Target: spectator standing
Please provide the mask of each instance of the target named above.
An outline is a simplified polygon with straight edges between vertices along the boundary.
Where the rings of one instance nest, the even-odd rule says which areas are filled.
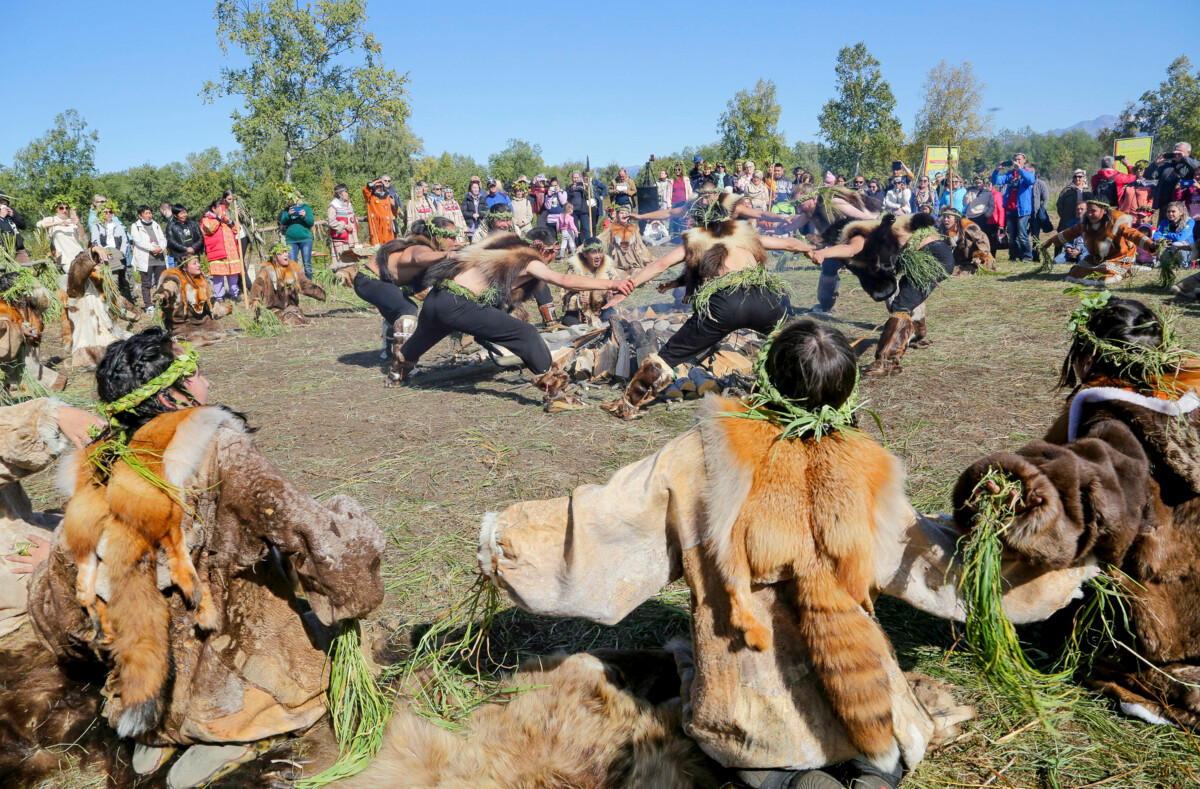
[[[1061,190],[1056,200],[1056,210],[1059,217],[1055,230],[1060,231],[1064,230],[1077,220],[1078,213],[1075,206],[1083,204],[1092,197],[1092,193],[1088,187],[1086,172],[1082,169],[1076,169],[1073,174],[1071,182]],[[1056,245],[1054,252],[1056,258],[1061,251],[1062,247]]]
[[[1004,196],[1005,226],[1008,239],[1010,259],[1014,261],[1032,262],[1032,250],[1029,239],[1029,227],[1033,206],[1033,186],[1037,179],[1034,172],[1026,168],[1027,158],[1023,153],[1017,153],[1012,160],[998,163],[990,178],[994,186],[1005,188]],[[1007,167],[1007,172],[1001,171]]]
[[[1115,169],[1116,158],[1112,156],[1104,156],[1101,160],[1101,169],[1091,177],[1091,191],[1094,197],[1115,208],[1119,206],[1127,186],[1137,180],[1137,176],[1132,173],[1123,173]]]
[[[672,208],[689,205],[693,199],[693,191],[690,179],[684,177],[682,163],[677,161],[674,166],[671,187],[670,205]],[[686,227],[687,218],[682,217],[669,219],[669,230],[673,237],[680,235]]]
[[[1178,142],[1170,153],[1160,154],[1146,170],[1145,177],[1149,179],[1157,179],[1158,184],[1154,206],[1160,211],[1160,220],[1163,212],[1170,203],[1181,199],[1180,188],[1181,181],[1195,180],[1197,172],[1200,168],[1200,162],[1191,157],[1192,145],[1186,142]]]
[[[406,208],[406,219],[408,228],[412,228],[418,220],[428,222],[437,214],[437,209],[434,203],[426,196],[424,182],[420,182],[413,187],[413,195]]]
[[[701,182],[703,178],[703,158],[700,154],[693,157],[693,166],[688,175],[689,180],[692,187],[693,191],[698,191]]]
[[[866,193],[877,199],[882,199],[882,186],[878,179],[872,178],[866,183]]]
[[[906,186],[903,176],[895,176],[892,183],[892,187],[883,197],[884,210],[894,215],[902,215],[912,213],[912,191]]]
[[[583,172],[583,180],[585,187],[590,187],[592,203],[589,208],[591,220],[591,226],[594,230],[600,221],[603,214],[604,202],[608,195],[608,189],[599,176],[599,171],[593,173]]]
[[[672,183],[665,169],[660,169],[658,179],[655,183],[658,200],[658,208],[660,209],[672,206]]]
[[[526,182],[519,180],[513,186],[512,210],[513,214],[513,230],[523,237],[534,227],[535,218],[532,205],[527,193],[528,186]]]
[[[586,238],[592,235],[591,230],[589,196],[580,171],[573,171],[570,176],[572,181],[567,190],[568,202],[573,207],[573,215],[582,237]]]
[[[14,257],[19,264],[26,266],[31,265],[31,260],[25,247],[21,231],[26,230],[26,223],[23,217],[10,206],[11,198],[5,194],[0,194],[0,244],[11,245],[15,253]]]
[[[620,168],[609,188],[609,196],[614,205],[627,207],[632,212],[636,212],[636,185],[629,177],[625,168]]]
[[[91,244],[105,249],[108,253],[108,267],[113,274],[119,291],[132,305],[135,301],[128,275],[127,260],[130,249],[128,236],[124,226],[116,215],[112,204],[105,203],[101,208],[97,220],[90,228]]]
[[[172,217],[172,204],[165,200],[160,203],[159,212],[161,219],[161,228],[165,231]],[[175,266],[175,262],[170,254],[169,249],[166,258],[166,266],[170,268]]]
[[[384,176],[363,186],[363,193],[366,204],[370,243],[377,246],[394,239],[396,230],[394,220],[399,207],[391,193],[390,178]],[[384,178],[388,179],[385,184]]]
[[[67,202],[61,201],[54,205],[55,214],[37,221],[37,227],[47,231],[54,252],[58,257],[58,265],[65,274],[74,260],[83,250],[83,237],[78,215]]]
[[[462,203],[462,212],[466,223],[468,237],[473,237],[481,219],[487,210],[485,202],[485,197],[481,192],[479,181],[472,181]]]
[[[867,183],[865,176],[857,175],[853,177],[850,183],[850,188],[856,191],[866,191]]]
[[[748,160],[744,163],[742,172],[739,176],[735,185],[735,190],[744,195],[746,190],[751,183],[755,169],[755,163]]]
[[[1188,214],[1185,204],[1180,201],[1174,201],[1168,205],[1162,213],[1163,217],[1159,224],[1158,228],[1153,234],[1153,241],[1165,240],[1183,254],[1182,264],[1186,265],[1192,258],[1192,246],[1195,240],[1195,222]]]
[[[205,250],[213,286],[213,296],[215,300],[236,301],[240,293],[239,278],[243,271],[241,253],[235,219],[231,215],[227,204],[223,198],[212,202],[206,211],[200,225],[205,241]],[[385,199],[390,203],[390,197]]]
[[[746,196],[750,201],[752,207],[761,210],[768,210],[772,195],[769,189],[763,181],[763,172],[756,170],[752,177],[751,182],[746,192]]]
[[[434,183],[428,195],[429,199],[434,205],[435,209],[439,208],[444,196],[444,189],[443,185],[439,183]]]
[[[172,217],[164,229],[167,242],[167,250],[175,259],[180,260],[187,256],[203,254],[204,250],[203,234],[195,220],[190,219],[187,209],[182,204],[173,204],[172,209]]]
[[[543,204],[546,190],[546,178],[544,174],[537,174],[530,188],[530,200],[537,227],[545,227]]]
[[[563,214],[564,206],[568,204],[568,196],[565,190],[561,190],[558,178],[551,178],[546,190],[542,209],[547,213],[546,222],[548,226],[556,231],[560,231],[559,221]]]
[[[107,198],[103,195],[99,194],[94,194],[87,218],[87,228],[89,229],[101,219],[102,209],[107,202]]]
[[[773,198],[772,203],[781,203],[790,202],[795,183],[784,175],[784,166],[780,163],[776,162],[773,166],[772,170],[773,180]]]
[[[937,205],[938,199],[931,186],[929,176],[923,175],[918,179],[916,188],[911,190],[912,212],[914,213],[920,210],[921,206],[926,204]]]
[[[338,184],[335,188],[334,197],[327,207],[326,218],[330,239],[330,252],[332,257],[340,260],[342,254],[359,244],[358,222],[348,189],[347,184]]]
[[[441,199],[436,203],[435,210],[436,214],[451,220],[459,230],[458,240],[464,243],[468,241],[467,227],[461,207],[455,197],[453,188],[445,185],[442,189]]]
[[[240,253],[240,260],[245,260],[249,243],[249,234],[247,227],[250,223],[250,218],[245,214],[232,189],[226,189],[223,194],[223,201],[227,207],[228,213],[233,222],[237,234]]]
[[[965,204],[966,190],[963,184],[962,178],[956,175],[951,178],[951,188],[943,192],[937,204],[938,208],[938,212],[946,208],[951,208],[961,214],[965,214]]]
[[[400,236],[401,230],[398,226],[398,217],[401,212],[405,211],[406,207],[395,187],[391,175],[386,173],[380,176],[379,180],[386,188],[388,195],[392,199],[393,209],[391,221],[392,227],[393,237]],[[423,180],[420,184],[424,185]]]
[[[1135,179],[1127,184],[1119,199],[1118,208],[1121,212],[1131,215],[1135,215],[1141,206],[1152,206],[1154,199],[1154,190],[1144,177],[1145,172],[1148,162],[1144,160],[1140,160],[1128,169]]]
[[[559,259],[564,259],[570,254],[575,254],[578,229],[574,219],[574,206],[568,202],[563,207],[563,213],[559,216],[557,224],[561,237],[561,248],[559,254]]]
[[[717,164],[713,175],[713,179],[718,189],[722,190],[733,186],[733,179],[726,169],[726,165],[722,162]]]
[[[1035,174],[1035,180],[1032,191],[1031,214],[1029,226],[1030,239],[1038,240],[1040,232],[1049,232],[1054,229],[1049,219],[1048,210],[1050,195],[1048,184],[1037,176],[1035,164],[1029,163],[1027,168]]]
[[[281,211],[278,222],[284,230],[284,238],[289,247],[290,259],[302,263],[307,278],[312,279],[312,268],[311,259],[313,240],[311,229],[315,223],[315,216],[311,208],[303,199],[298,191],[293,190],[293,194],[289,198],[289,206]]]
[[[152,208],[142,204],[137,210],[138,220],[133,223],[129,234],[132,251],[132,265],[140,274],[142,301],[147,315],[154,315],[154,308],[152,294],[158,283],[158,279],[166,269],[166,239],[163,230],[154,219]]]
[[[499,182],[494,178],[487,179],[487,192],[484,205],[485,209],[489,209],[498,204],[505,206],[511,213],[511,198],[504,192],[500,188]]]

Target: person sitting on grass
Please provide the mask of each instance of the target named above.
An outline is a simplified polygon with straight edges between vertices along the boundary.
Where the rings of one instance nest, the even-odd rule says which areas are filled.
[[[268,259],[260,269],[250,292],[251,309],[261,307],[271,311],[285,325],[294,327],[307,325],[310,321],[300,309],[300,295],[325,302],[326,292],[306,276],[296,261],[292,261],[287,244],[278,243],[271,249]]]
[[[1120,283],[1129,275],[1135,261],[1135,253],[1138,246],[1150,252],[1157,249],[1156,244],[1133,227],[1133,217],[1115,210],[1112,205],[1095,198],[1087,201],[1082,223],[1052,235],[1041,243],[1045,246],[1069,242],[1082,237],[1088,250],[1090,263],[1074,265],[1065,279],[1069,282],[1084,284],[1109,286]]]

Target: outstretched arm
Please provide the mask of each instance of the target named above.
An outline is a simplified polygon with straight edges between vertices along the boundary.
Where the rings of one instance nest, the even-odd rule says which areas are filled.
[[[681,244],[670,252],[646,266],[634,277],[621,281],[616,289],[620,290],[620,294],[615,296],[603,305],[603,309],[613,307],[625,300],[626,296],[638,287],[653,279],[669,268],[683,262],[685,255],[684,248]]]
[[[809,256],[815,263],[820,264],[826,257],[841,258],[849,258],[853,257],[861,252],[865,244],[865,239],[860,236],[856,236],[845,243],[821,249],[814,250]]]
[[[550,268],[540,261],[533,261],[525,268],[525,273],[538,279],[571,290],[617,290],[617,281],[583,276],[575,274],[565,274],[557,272]]]
[[[675,218],[679,218],[685,215],[686,211],[685,205],[666,209],[659,209],[651,212],[630,214],[632,218],[638,220],[645,220],[649,221]]]
[[[806,242],[790,236],[762,236],[760,239],[764,248],[768,249],[807,253],[813,250],[812,246]]]
[[[752,219],[764,222],[776,224],[789,222],[791,218],[761,209],[756,209],[749,205],[748,201],[744,201],[739,204],[736,216],[739,218]]]

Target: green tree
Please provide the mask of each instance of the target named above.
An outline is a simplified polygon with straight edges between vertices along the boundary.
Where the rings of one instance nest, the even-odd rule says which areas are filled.
[[[1200,71],[1190,73],[1191,61],[1186,55],[1181,55],[1168,66],[1166,78],[1155,90],[1145,92],[1136,103],[1128,104],[1115,127],[1100,134],[1100,138],[1107,152],[1112,152],[1112,141],[1121,137],[1136,136],[1140,134],[1153,136],[1158,150],[1170,150],[1177,142],[1186,141],[1200,147]]]
[[[960,162],[965,162],[976,156],[989,127],[991,118],[982,114],[982,97],[986,86],[977,77],[970,62],[952,65],[943,60],[928,72],[923,88],[925,101],[915,118],[912,136],[907,155],[910,162],[918,161],[923,156],[925,145],[949,145],[960,146]]]
[[[863,42],[840,49],[835,70],[838,95],[825,104],[818,119],[822,136],[829,144],[829,162],[837,171],[859,173],[863,168],[877,172],[890,171],[886,165],[898,150],[901,142],[901,123],[894,115],[895,99],[889,84],[882,76],[879,62],[869,52]]]
[[[247,150],[261,149],[273,137],[281,140],[283,181],[291,183],[295,162],[334,140],[367,119],[404,120],[409,112],[404,99],[407,75],[401,76],[383,66],[380,45],[366,29],[366,0],[321,0],[315,6],[290,0],[216,0],[217,40],[226,57],[232,44],[244,52],[249,64],[240,68],[222,68],[219,83],[207,82],[200,94],[209,102],[225,96],[242,96],[246,113],[236,110],[232,114],[234,135]]]
[[[29,217],[35,218],[49,213],[48,202],[59,198],[68,199],[86,220],[86,206],[90,205],[96,172],[95,155],[98,134],[93,130],[89,130],[86,122],[76,110],[70,109],[56,116],[53,127],[14,154],[11,168],[3,175],[12,185],[15,209]]]
[[[773,81],[759,79],[752,90],[739,90],[727,103],[726,112],[721,115],[718,126],[721,154],[725,159],[732,160],[749,158],[757,162],[774,161],[787,147],[784,135],[778,127],[781,108],[777,100],[776,87]]]
[[[523,174],[532,179],[545,167],[541,145],[510,137],[505,148],[498,153],[490,155],[488,159],[489,175],[502,180],[507,185]]]

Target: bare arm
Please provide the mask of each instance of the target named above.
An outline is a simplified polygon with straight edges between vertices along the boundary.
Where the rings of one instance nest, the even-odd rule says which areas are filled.
[[[644,267],[636,276],[632,278],[633,286],[637,287],[650,281],[669,268],[683,262],[685,255],[684,248],[681,244],[670,252]]]
[[[770,212],[765,210],[753,208],[748,202],[744,201],[739,203],[735,218],[743,218],[756,220],[771,223],[784,223],[790,221],[788,217]]]
[[[680,218],[686,214],[686,206],[679,206],[674,208],[662,209],[645,213],[636,214],[631,214],[632,219],[649,221],[658,220],[662,220],[674,218]]]
[[[594,278],[573,274],[565,274],[557,272],[550,268],[540,261],[533,261],[526,266],[525,273],[538,279],[571,290],[602,290],[606,291],[616,289],[617,281]]]
[[[764,248],[768,249],[789,251],[796,252],[810,252],[813,248],[808,243],[789,236],[761,236],[760,240]]]
[[[853,257],[861,252],[865,243],[865,239],[860,236],[856,236],[845,243],[822,249],[815,250],[809,255],[815,263],[820,264],[824,259],[829,257],[838,258],[849,258]]]

